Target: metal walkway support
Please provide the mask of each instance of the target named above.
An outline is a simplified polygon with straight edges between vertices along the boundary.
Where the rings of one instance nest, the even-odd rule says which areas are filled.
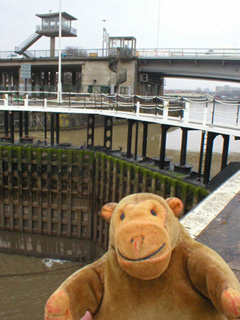
[[[164,169],[165,158],[166,152],[166,144],[167,132],[171,126],[167,125],[162,125],[161,128],[161,141],[160,154],[160,158],[159,167],[160,169]]]
[[[113,118],[111,117],[104,117],[104,148],[111,150],[112,148],[112,132],[113,122]]]
[[[147,122],[143,122],[143,136],[142,151],[142,155],[143,159],[146,158],[147,148],[147,144],[148,128],[148,124]]]
[[[88,149],[90,146],[90,148],[94,146],[94,132],[95,116],[93,115],[88,115],[87,132],[87,145]]]
[[[207,139],[207,143],[206,156],[205,161],[204,176],[203,180],[204,184],[206,184],[208,183],[210,179],[211,165],[212,158],[213,144],[215,137],[219,134],[212,132],[208,132]]]
[[[127,158],[130,158],[131,156],[132,140],[132,129],[135,122],[135,120],[128,119],[128,130],[127,145]]]

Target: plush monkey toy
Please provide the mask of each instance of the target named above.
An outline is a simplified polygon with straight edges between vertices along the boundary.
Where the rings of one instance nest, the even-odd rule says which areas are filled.
[[[110,240],[108,252],[98,260],[74,273],[64,282],[48,300],[45,310],[45,320],[79,320],[87,310],[92,314],[94,320],[201,320],[240,319],[240,285],[233,272],[217,253],[192,239],[177,218],[183,207],[182,202],[176,198],[165,199],[153,194],[142,193],[127,196],[118,203],[110,203],[105,205],[102,210],[103,217],[110,222]]]

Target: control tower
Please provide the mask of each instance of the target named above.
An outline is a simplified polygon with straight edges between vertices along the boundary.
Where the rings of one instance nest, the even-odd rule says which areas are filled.
[[[21,44],[17,47],[14,48],[16,53],[25,55],[26,57],[30,57],[29,53],[26,50],[31,46],[43,36],[50,37],[50,52],[51,52],[50,56],[54,58],[55,48],[55,38],[59,36],[59,12],[54,13],[42,14],[36,14],[36,16],[42,19],[41,25],[37,25],[36,30],[32,35]],[[77,37],[77,30],[72,27],[72,21],[77,19],[66,12],[62,12],[62,37]]]

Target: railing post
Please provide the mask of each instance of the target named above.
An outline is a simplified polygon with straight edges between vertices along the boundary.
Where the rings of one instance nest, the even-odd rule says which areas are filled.
[[[4,97],[4,107],[8,107],[8,94],[5,94]]]
[[[47,98],[44,98],[44,108],[47,108]]]
[[[163,119],[166,120],[167,120],[168,116],[169,106],[169,102],[167,101],[163,101],[163,107],[164,105],[163,114]]]
[[[189,121],[189,114],[190,106],[190,102],[186,102],[185,105],[184,111],[182,112],[184,112],[183,117],[183,121],[184,123],[188,123]]]
[[[139,115],[140,109],[140,103],[141,102],[137,101],[136,106],[136,114]]]
[[[203,120],[203,125],[205,126],[207,122],[207,113],[208,109],[207,111],[208,107],[208,102],[206,102],[206,105],[204,109]]]
[[[213,100],[213,105],[212,114],[212,118],[211,123],[213,126],[214,121],[215,111],[215,100]]]
[[[24,106],[27,107],[29,106],[28,101],[28,94],[26,94],[26,96],[24,100]]]

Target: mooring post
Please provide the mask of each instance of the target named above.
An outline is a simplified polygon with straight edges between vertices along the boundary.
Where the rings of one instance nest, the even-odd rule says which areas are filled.
[[[222,135],[223,139],[224,139],[223,146],[222,156],[221,165],[221,170],[222,170],[227,166],[228,154],[229,146],[230,136],[228,135]]]
[[[168,116],[169,106],[169,101],[163,101],[163,107],[164,105],[163,114],[163,119],[166,120],[167,120]]]
[[[206,153],[205,164],[204,173],[204,177],[203,181],[205,185],[206,184],[209,182],[210,178],[211,166],[212,156],[213,146],[213,142],[215,138],[218,134],[213,132],[208,132],[207,139],[207,146]]]
[[[143,137],[142,152],[142,157],[145,158],[146,158],[147,148],[147,144],[148,128],[148,124],[149,123],[145,122],[143,124]]]
[[[184,111],[183,120],[184,123],[188,123],[189,122],[189,118],[190,104],[191,103],[187,102],[186,101],[185,106],[183,113]]]

